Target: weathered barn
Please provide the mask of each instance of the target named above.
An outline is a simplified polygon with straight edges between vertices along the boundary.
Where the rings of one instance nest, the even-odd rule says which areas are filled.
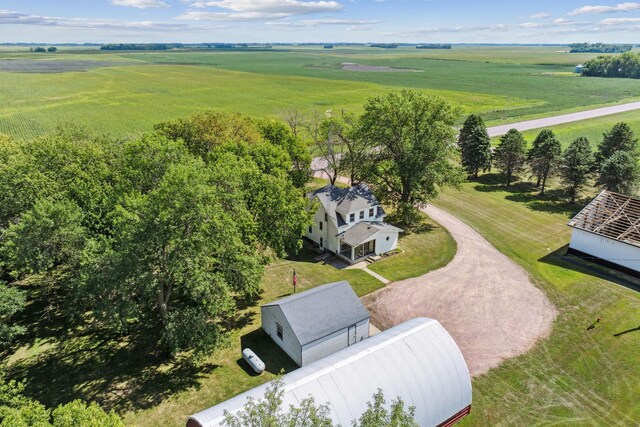
[[[333,422],[347,427],[367,409],[366,405],[379,388],[384,392],[387,403],[399,396],[408,406],[415,406],[415,419],[420,426],[450,426],[470,412],[472,395],[470,374],[461,352],[449,334],[435,319],[417,318],[404,323],[283,376],[283,409],[293,405],[298,406],[307,396],[313,396],[318,404],[328,403]],[[261,399],[269,384],[265,384],[190,417],[187,423],[187,427],[216,427],[222,424],[225,410],[235,413],[241,410],[248,398]]]
[[[606,266],[617,269],[631,275],[640,277],[640,199],[608,191],[603,191],[567,224],[573,228],[571,240],[568,253],[580,256]]]
[[[261,306],[262,328],[298,365],[303,366],[365,339],[369,337],[369,319],[370,315],[347,281],[343,281],[324,285]]]

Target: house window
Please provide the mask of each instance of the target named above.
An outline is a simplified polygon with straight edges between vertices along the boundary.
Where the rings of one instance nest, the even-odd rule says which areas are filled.
[[[312,234],[313,230],[312,232],[312,226],[309,226],[308,230],[309,234]]]
[[[319,222],[319,228],[321,232],[323,229],[323,222]]]
[[[360,211],[359,215],[359,219],[364,219],[365,215],[365,211]]]
[[[351,213],[350,216],[350,222],[354,222],[355,220],[355,213]]]
[[[324,220],[325,222],[328,221],[328,215],[326,212],[324,215]]]
[[[373,217],[374,215],[374,208],[370,208],[369,211],[369,217]]]
[[[388,235],[386,238],[386,241],[389,241],[390,239],[390,238]]]
[[[282,341],[283,339],[283,330],[282,326],[278,323],[276,322],[277,335]]]
[[[320,239],[320,247],[324,247],[324,242],[322,236]]]

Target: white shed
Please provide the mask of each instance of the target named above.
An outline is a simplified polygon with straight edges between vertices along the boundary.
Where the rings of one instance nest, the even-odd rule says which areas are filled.
[[[573,228],[571,240],[568,253],[582,257],[611,268],[617,269],[633,276],[640,277],[640,199],[608,191],[603,191],[567,224]]]
[[[347,281],[343,281],[324,285],[261,306],[262,328],[300,367],[306,365],[369,337],[369,321],[370,315]]]
[[[419,426],[451,426],[470,412],[472,399],[471,378],[461,352],[449,334],[435,319],[417,318],[399,325],[332,355],[283,376],[284,391],[283,408],[293,405],[298,406],[305,397],[313,396],[318,404],[328,404],[334,423],[347,427],[367,409],[366,405],[378,389],[382,390],[388,403],[399,396],[407,405],[416,407],[415,418]],[[188,420],[187,427],[219,427],[224,419],[224,411],[237,412],[246,404],[248,398],[261,399],[269,384],[265,384],[192,416]]]

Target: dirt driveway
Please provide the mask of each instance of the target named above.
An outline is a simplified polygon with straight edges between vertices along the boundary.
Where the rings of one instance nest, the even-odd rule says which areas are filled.
[[[383,330],[413,318],[422,316],[436,319],[447,329],[461,349],[472,375],[479,375],[498,365],[502,360],[522,354],[532,347],[537,340],[547,335],[558,312],[542,291],[534,286],[523,269],[501,253],[472,228],[453,216],[433,206],[429,206],[424,211],[449,231],[457,242],[458,250],[453,260],[445,267],[416,278],[396,282],[362,298],[371,315],[372,324]]]

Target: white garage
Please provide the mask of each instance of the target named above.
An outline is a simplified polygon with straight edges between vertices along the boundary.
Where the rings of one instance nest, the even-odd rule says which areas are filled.
[[[317,403],[328,403],[333,423],[348,426],[367,409],[366,405],[378,389],[382,389],[388,406],[391,400],[400,397],[407,406],[415,406],[415,419],[420,426],[451,426],[470,412],[472,399],[471,378],[461,352],[449,334],[435,319],[417,318],[404,323],[283,376],[283,409],[292,405],[299,406],[302,400],[312,395]],[[224,410],[234,413],[240,411],[247,402],[247,398],[261,399],[269,384],[265,384],[190,417],[187,423],[187,427],[218,427],[224,421]]]
[[[261,306],[262,328],[298,365],[303,366],[363,340],[369,337],[369,321],[370,315],[347,281],[343,281],[323,285]]]
[[[568,253],[582,257],[592,261],[624,272],[640,278],[640,199],[608,191],[603,191],[567,224],[573,228],[571,240]]]

